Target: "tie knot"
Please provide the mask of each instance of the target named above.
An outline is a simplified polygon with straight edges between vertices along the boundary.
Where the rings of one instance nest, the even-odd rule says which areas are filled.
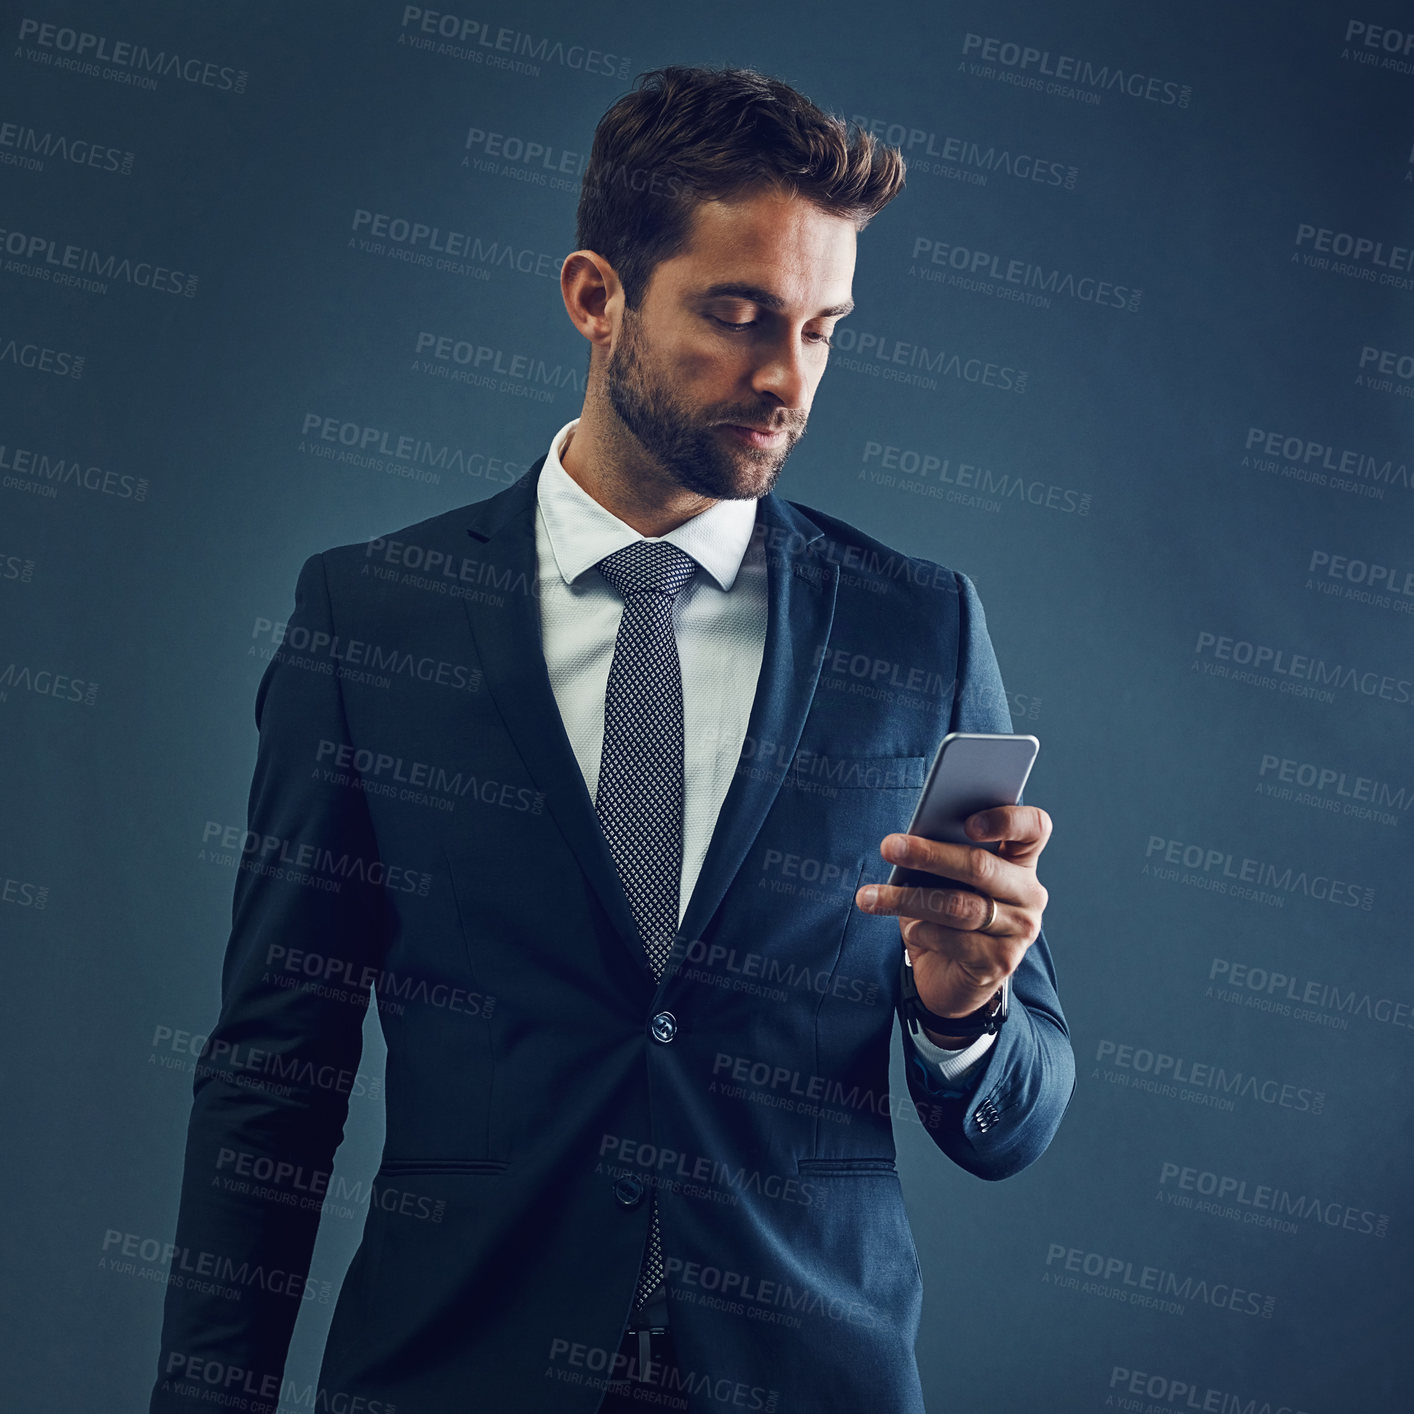
[[[644,594],[665,595],[671,603],[691,578],[697,567],[692,557],[669,542],[640,540],[617,551],[598,562],[596,567],[608,582],[627,600],[630,596]]]

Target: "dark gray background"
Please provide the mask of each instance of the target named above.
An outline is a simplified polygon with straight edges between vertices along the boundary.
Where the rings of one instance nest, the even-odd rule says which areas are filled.
[[[411,47],[402,3],[27,3],[0,7],[0,760],[10,1199],[4,1204],[8,1408],[141,1411],[156,1357],[163,1267],[147,1255],[172,1235],[193,1060],[178,1038],[214,1021],[234,871],[202,855],[208,824],[243,824],[264,621],[285,618],[302,558],[492,494],[520,474],[575,412],[586,349],[565,319],[553,273],[573,243],[575,191],[536,184],[525,161],[463,167],[469,128],[586,154],[597,118],[640,70],[667,62],[749,64],[787,79],[831,111],[897,126],[912,162],[906,190],[861,237],[853,314],[780,489],[898,547],[966,571],[981,591],[1017,721],[1044,743],[1027,798],[1052,812],[1047,923],[1078,1057],[1079,1088],[1059,1137],[1038,1165],[1000,1186],[974,1181],[900,1123],[901,1166],[928,1290],[919,1355],[931,1409],[999,1411],[1210,1408],[1376,1414],[1406,1409],[1410,1377],[1410,959],[1411,492],[1407,472],[1414,372],[1411,272],[1379,282],[1414,242],[1414,59],[1358,25],[1414,34],[1408,8],[1389,3],[1136,6],[1112,0],[711,6],[511,4],[445,10],[548,47],[532,73]],[[549,277],[492,264],[485,280],[439,272],[351,246],[361,207],[548,256]],[[1043,308],[913,273],[920,239],[1141,292],[1132,311],[1057,292]],[[64,53],[20,36],[30,19],[215,64],[214,84],[166,75],[150,90],[60,66]],[[540,360],[572,378],[545,398],[459,384],[418,370],[415,340],[425,331]],[[100,292],[39,278],[29,238],[196,275],[190,297],[111,278]],[[315,416],[459,451],[432,481],[349,460],[302,429]],[[1087,62],[1098,103],[1013,82],[1037,71],[983,60],[969,34]],[[331,1304],[304,1308],[289,1366],[289,1409],[304,1409]],[[382,1138],[379,1100],[354,1099],[340,1172],[371,1174]],[[1346,272],[1303,263],[1302,225],[1383,243]],[[315,1265],[331,1296],[358,1237],[362,1213],[324,1219]],[[1284,656],[1268,684],[1212,675],[1222,637]],[[1222,1070],[1237,1093],[1189,1080],[1171,1094],[1135,1087],[1156,1056]],[[1178,1204],[1182,1168],[1246,1185],[1216,1213]],[[1270,869],[1267,902],[1205,888],[1247,857]],[[1379,591],[1310,568],[1324,554],[1386,567],[1395,583]],[[1186,1294],[1177,1312],[1133,1303],[1146,1266]],[[1286,797],[1269,757],[1329,772],[1324,787]],[[1211,983],[1224,964],[1297,979],[1276,991]],[[1027,373],[1024,393],[957,377],[974,360]],[[1099,70],[1158,78],[1157,101],[1093,83]],[[928,475],[884,466],[872,443],[939,459]],[[612,54],[607,75],[555,60],[554,44]],[[1299,459],[1248,450],[1253,429],[1301,440]],[[116,172],[64,158],[73,139],[116,151]],[[1347,812],[1344,791],[1382,795],[1378,819]],[[1204,859],[1153,872],[1173,840]],[[379,1075],[381,1044],[371,1023],[363,1070]],[[1282,1203],[1288,1230],[1245,1221]],[[1313,896],[1332,877],[1355,906]],[[1354,477],[1319,470],[1350,452]],[[1014,175],[1025,155],[1048,179]]]

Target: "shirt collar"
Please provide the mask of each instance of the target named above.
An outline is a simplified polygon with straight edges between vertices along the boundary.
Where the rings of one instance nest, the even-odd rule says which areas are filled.
[[[643,538],[670,542],[693,558],[724,591],[731,589],[750,542],[756,520],[757,502],[753,499],[721,500],[660,537],[645,537],[599,503],[565,470],[558,455],[566,437],[578,426],[578,417],[556,432],[538,480],[537,501],[559,572],[567,586],[607,556]]]

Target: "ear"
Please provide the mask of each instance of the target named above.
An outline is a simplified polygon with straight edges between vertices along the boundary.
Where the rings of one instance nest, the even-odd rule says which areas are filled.
[[[595,347],[608,348],[617,329],[624,305],[623,291],[614,268],[602,257],[590,250],[577,250],[565,257],[560,274],[561,293],[569,318],[582,335]]]

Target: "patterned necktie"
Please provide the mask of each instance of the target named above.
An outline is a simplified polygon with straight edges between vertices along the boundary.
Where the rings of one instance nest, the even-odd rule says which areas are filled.
[[[604,739],[594,805],[656,981],[661,977],[678,927],[684,799],[682,679],[673,622],[673,602],[697,569],[694,559],[669,542],[640,540],[601,560],[596,567],[625,600],[606,689]],[[649,1236],[634,1298],[636,1311],[665,1276],[656,1194],[651,1203]]]

